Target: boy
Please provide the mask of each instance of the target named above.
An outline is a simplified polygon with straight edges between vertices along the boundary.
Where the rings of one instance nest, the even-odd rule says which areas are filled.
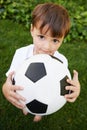
[[[51,3],[47,3],[43,4],[37,5],[32,14],[32,16],[31,33],[33,40],[33,44],[25,47],[23,47],[17,50],[13,58],[10,68],[6,74],[7,75],[7,79],[3,86],[2,90],[4,95],[7,99],[10,102],[15,106],[18,108],[22,109],[24,114],[28,114],[24,111],[24,104],[20,103],[19,100],[21,100],[25,101],[26,99],[15,92],[17,90],[21,90],[24,88],[21,86],[16,86],[12,84],[12,77],[17,67],[20,67],[23,61],[32,56],[36,54],[47,53],[45,54],[53,55],[58,58],[68,67],[67,59],[61,54],[57,51],[61,45],[63,41],[63,40],[68,33],[70,29],[70,21],[67,10],[63,7],[59,5]],[[66,86],[66,90],[70,90],[73,92],[70,94],[65,95],[66,100],[70,102],[74,102],[76,100],[80,93],[80,84],[78,78],[78,72],[74,70],[73,74],[73,79],[71,80],[68,79],[67,81],[70,85],[71,86]],[[39,116],[35,115],[34,120],[36,122],[41,120],[41,116]]]

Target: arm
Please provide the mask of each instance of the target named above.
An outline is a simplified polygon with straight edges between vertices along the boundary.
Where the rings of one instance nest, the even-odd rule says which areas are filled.
[[[76,100],[80,93],[80,83],[78,79],[78,73],[75,69],[73,72],[74,73],[73,78],[74,79],[70,80],[68,78],[67,82],[71,85],[70,86],[66,86],[66,90],[71,90],[73,92],[70,94],[66,94],[65,97],[68,102],[74,102]]]
[[[6,99],[11,103],[18,108],[23,109],[25,105],[18,101],[20,100],[25,101],[25,98],[24,98],[20,95],[16,93],[16,90],[23,90],[23,87],[17,86],[12,84],[12,77],[14,73],[15,72],[11,72],[8,76],[5,83],[3,84],[2,91]]]

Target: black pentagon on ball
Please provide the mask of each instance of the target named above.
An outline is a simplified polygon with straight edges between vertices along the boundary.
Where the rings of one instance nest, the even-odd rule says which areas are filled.
[[[39,114],[43,114],[47,112],[48,105],[41,102],[35,99],[33,100],[27,104],[26,105],[29,110],[33,113]]]
[[[46,70],[44,64],[45,63],[36,62],[35,63],[31,63],[28,67],[27,72],[26,70],[25,76],[31,80],[32,82],[36,82],[42,78],[47,75]]]
[[[71,84],[67,83],[68,76],[67,75],[62,79],[60,81],[60,87],[61,95],[64,96],[65,94],[69,94],[70,92],[70,91],[65,89],[65,87],[70,85]]]

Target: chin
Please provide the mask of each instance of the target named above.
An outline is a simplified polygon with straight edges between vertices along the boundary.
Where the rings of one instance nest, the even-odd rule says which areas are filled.
[[[53,55],[54,53],[46,51],[40,51],[39,54],[44,54]]]

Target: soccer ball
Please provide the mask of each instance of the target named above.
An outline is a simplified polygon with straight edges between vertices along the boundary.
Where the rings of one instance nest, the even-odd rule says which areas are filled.
[[[66,100],[64,97],[65,94],[70,92],[66,90],[65,91],[65,86],[68,85],[66,81],[67,78],[71,79],[71,77],[70,73],[68,69],[63,63],[61,60],[49,55],[45,54],[37,54],[26,60],[24,62],[16,71],[14,79],[15,79],[15,84],[18,85],[23,86],[25,90],[15,91],[24,97],[26,98],[26,103],[25,101],[26,107],[26,111],[32,114],[37,115],[48,115],[53,113],[57,111],[62,107],[63,107],[66,102]]]

